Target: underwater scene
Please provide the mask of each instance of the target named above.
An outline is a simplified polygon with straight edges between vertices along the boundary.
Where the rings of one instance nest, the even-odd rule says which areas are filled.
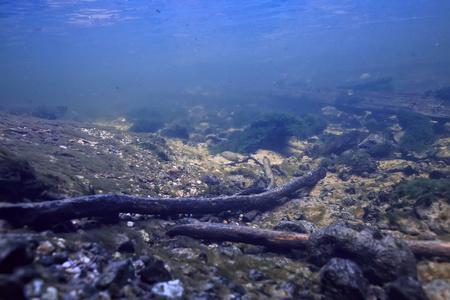
[[[47,300],[172,299],[206,300],[219,299],[368,299],[373,300],[450,299],[450,0],[275,0],[183,0],[0,0],[0,300],[42,299]]]

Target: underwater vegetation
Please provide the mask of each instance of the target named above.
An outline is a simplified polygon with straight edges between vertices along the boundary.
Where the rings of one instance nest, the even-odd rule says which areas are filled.
[[[164,122],[162,120],[156,119],[138,119],[133,122],[133,124],[129,130],[133,132],[142,132],[153,133],[155,132],[164,126]]]
[[[141,143],[137,143],[137,146],[141,148],[149,151],[156,155],[159,158],[164,161],[170,161],[170,159],[168,155],[163,151],[158,148],[155,144],[148,142],[139,142]]]
[[[209,148],[212,153],[219,153],[225,151],[230,151],[245,154],[253,153],[260,149],[278,151],[282,151],[287,144],[289,138],[294,137],[303,139],[322,132],[327,127],[327,121],[322,118],[310,115],[302,117],[286,113],[271,113],[262,116],[254,121],[246,128],[242,131],[236,131],[229,135],[229,139]]]
[[[171,138],[189,139],[189,133],[187,128],[183,126],[177,124],[168,127],[161,131],[161,135]]]
[[[139,109],[132,109],[127,115],[128,119],[133,122],[132,126],[129,130],[133,132],[144,132],[153,133],[160,129],[164,127],[165,121],[163,115],[158,111],[153,109],[147,108],[141,108]]]
[[[44,105],[40,105],[31,110],[31,115],[34,117],[50,120],[54,120],[59,119],[63,116],[64,116],[68,109],[68,107],[66,106],[56,106],[52,107]]]
[[[397,116],[400,124],[405,131],[404,135],[400,138],[399,142],[399,146],[406,148],[412,151],[421,152],[425,150],[434,142],[436,138],[433,131],[433,124],[431,123],[429,118],[424,115],[418,113],[402,110],[397,113]]]
[[[450,180],[441,178],[441,179],[418,178],[413,180],[407,181],[400,184],[393,190],[392,195],[393,200],[398,201],[402,198],[408,198],[414,201],[415,205],[419,205],[430,206],[438,197],[443,198],[448,202],[450,202]]]

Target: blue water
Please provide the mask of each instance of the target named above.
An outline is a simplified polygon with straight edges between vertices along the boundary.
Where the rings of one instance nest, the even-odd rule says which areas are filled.
[[[265,1],[261,0],[227,1],[71,0],[23,1],[0,1],[0,105],[67,105],[72,109],[87,114],[95,112],[119,114],[131,108],[146,105],[178,105],[185,102],[219,104],[277,101],[281,97],[292,99],[306,90],[334,90],[338,84],[392,76],[396,91],[405,92],[422,92],[450,85],[450,0],[419,0]]]

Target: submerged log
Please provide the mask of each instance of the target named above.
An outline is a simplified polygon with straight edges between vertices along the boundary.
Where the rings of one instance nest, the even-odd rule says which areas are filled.
[[[30,225],[34,228],[39,229],[47,228],[53,224],[73,219],[87,217],[107,217],[120,213],[132,213],[166,215],[188,214],[192,213],[199,214],[216,213],[229,210],[242,211],[247,211],[255,209],[267,209],[277,204],[277,200],[290,194],[303,187],[312,186],[326,176],[326,170],[322,168],[316,168],[304,175],[274,189],[256,195],[224,196],[209,198],[151,198],[123,195],[109,194],[95,195],[70,199],[0,206],[0,218],[8,221],[14,226]]]
[[[270,247],[293,249],[304,248],[309,238],[309,235],[296,233],[259,229],[245,226],[227,225],[215,223],[197,223],[193,224],[178,225],[166,233],[171,236],[180,235],[186,235],[191,237],[219,241],[228,241],[252,244]]]
[[[309,239],[309,235],[296,233],[252,228],[244,226],[228,225],[213,223],[199,223],[197,224],[188,224],[176,226],[166,233],[171,236],[180,235],[184,235],[196,238],[218,241],[227,241],[245,243],[270,247],[274,248],[291,249],[304,249]],[[450,257],[450,243],[438,241],[410,240],[404,240],[415,255],[432,256]]]

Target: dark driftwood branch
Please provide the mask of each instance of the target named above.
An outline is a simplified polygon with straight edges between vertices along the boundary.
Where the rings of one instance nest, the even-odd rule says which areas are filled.
[[[285,249],[300,249],[305,248],[309,239],[309,235],[296,233],[259,229],[243,226],[228,225],[213,223],[199,223],[197,224],[187,224],[177,226],[167,232],[170,236],[181,235],[185,235],[197,238],[219,241],[228,241],[245,243]],[[436,241],[410,240],[404,240],[408,245],[413,253],[426,256],[435,256],[450,257],[450,243],[446,242]]]
[[[95,195],[70,199],[32,203],[7,205],[0,206],[0,218],[8,221],[15,226],[31,225],[35,228],[45,228],[52,224],[78,218],[98,216],[110,216],[121,212],[126,213],[135,213],[164,215],[214,213],[230,210],[248,211],[254,209],[266,209],[276,204],[276,200],[288,195],[303,187],[314,185],[326,176],[326,171],[323,167],[312,170],[306,174],[272,190],[259,194],[253,195],[227,196],[211,198],[150,198],[111,194]]]

